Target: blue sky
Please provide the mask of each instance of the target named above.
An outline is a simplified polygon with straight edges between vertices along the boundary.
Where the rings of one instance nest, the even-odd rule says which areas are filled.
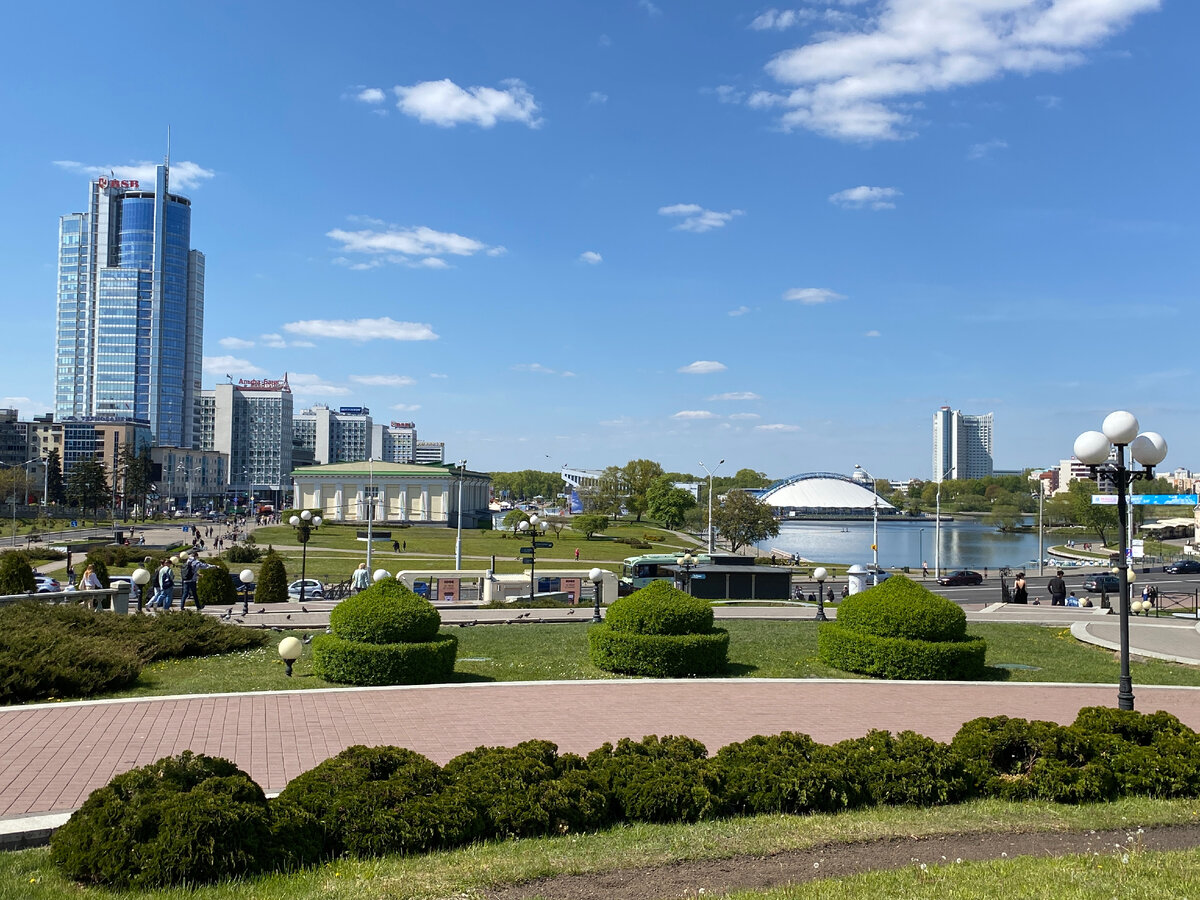
[[[161,160],[171,125],[173,188],[194,200],[192,244],[207,255],[204,386],[235,377],[290,377],[299,404],[368,405],[377,421],[416,420],[419,434],[480,469],[598,467],[647,456],[674,470],[699,472],[698,460],[782,476],[809,470],[852,471],[856,462],[883,478],[930,477],[931,415],[939,405],[996,414],[996,466],[1052,465],[1111,409],[1129,408],[1171,444],[1165,466],[1200,468],[1194,349],[1197,331],[1197,4],[1176,0],[798,0],[776,7],[718,0],[570,2],[536,2],[47,5],[27,4],[10,16],[0,106],[6,133],[0,194],[0,294],[15,339],[5,350],[0,394],[26,416],[50,408],[57,216],[83,208],[89,176]]]

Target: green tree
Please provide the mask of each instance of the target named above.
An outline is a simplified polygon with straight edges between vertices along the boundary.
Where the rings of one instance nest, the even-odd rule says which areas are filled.
[[[9,595],[31,593],[36,590],[36,583],[32,568],[26,555],[20,551],[7,551],[0,554],[0,595]]]
[[[992,510],[986,518],[987,523],[995,526],[1000,531],[1006,533],[1016,531],[1018,527],[1024,521],[1021,512],[1015,505],[995,505]]]
[[[276,552],[270,549],[263,559],[256,583],[254,598],[256,603],[269,603],[288,602],[288,579],[283,560]]]
[[[647,491],[647,512],[653,518],[662,522],[665,527],[674,529],[678,528],[684,523],[687,511],[697,505],[696,499],[689,491],[675,487],[669,477],[665,476],[656,480]]]
[[[1107,534],[1118,527],[1117,507],[1113,505],[1096,505],[1091,502],[1091,497],[1099,491],[1094,481],[1079,479],[1069,483],[1067,493],[1069,514],[1073,524],[1081,525],[1090,531],[1098,534],[1102,543],[1107,545],[1108,541]]]
[[[609,466],[603,472],[596,484],[589,486],[581,495],[585,510],[590,513],[605,515],[618,515],[627,492],[623,480],[622,471],[619,467]]]
[[[713,517],[714,526],[729,543],[732,550],[736,552],[740,547],[747,546],[778,535],[780,529],[771,506],[743,491],[730,491],[719,506],[714,506]]]
[[[609,520],[607,516],[596,514],[584,514],[575,516],[572,520],[572,528],[584,535],[586,540],[591,540],[593,535],[606,531],[609,525]]]
[[[499,497],[506,497],[511,500],[530,500],[536,497],[553,498],[563,491],[564,484],[560,473],[526,469],[518,471],[491,473],[493,493]]]
[[[98,460],[92,457],[86,457],[77,461],[67,479],[66,493],[69,504],[94,511],[108,500],[110,487],[104,465]]]
[[[521,522],[529,520],[529,515],[523,510],[517,509],[513,509],[506,514],[503,520],[503,524],[506,529],[517,531]]]
[[[50,452],[47,458],[47,468],[46,483],[48,498],[47,503],[61,504],[65,502],[65,490],[60,453],[58,449],[54,448]]]
[[[643,514],[647,511],[649,502],[647,495],[652,485],[664,474],[661,465],[655,461],[644,459],[636,459],[628,462],[621,470],[622,478],[628,493],[625,503],[628,510],[635,514],[635,521],[640,522]]]
[[[145,444],[137,450],[127,443],[122,449],[121,466],[124,472],[123,490],[126,507],[136,505],[139,509],[143,518],[145,514],[146,497],[152,483],[152,464],[150,446]]]

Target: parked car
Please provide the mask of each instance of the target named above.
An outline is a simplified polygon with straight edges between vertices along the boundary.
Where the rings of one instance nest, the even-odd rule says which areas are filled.
[[[890,578],[892,573],[886,572],[881,570],[879,571],[871,570],[866,574],[865,579],[867,586],[874,586],[883,582]]]
[[[49,576],[39,574],[35,574],[36,589],[36,593],[56,593],[61,591],[62,587],[58,580]]]
[[[1164,572],[1174,574],[1193,574],[1200,573],[1200,560],[1180,559],[1172,562],[1164,566]]]
[[[291,583],[288,588],[288,596],[298,598],[301,596],[301,586],[303,583],[304,589],[303,595],[307,599],[323,599],[324,595],[324,586],[319,580],[313,579],[306,579],[302,580],[297,580]]]
[[[980,573],[969,570],[957,570],[948,573],[938,578],[937,583],[944,586],[969,585],[982,585],[983,577]]]
[[[230,572],[229,576],[236,591],[240,596],[243,590],[248,591],[249,595],[253,595],[256,589],[256,582],[251,582],[245,585],[240,581],[239,572]]]
[[[1103,573],[1088,577],[1083,583],[1083,589],[1089,592],[1117,592],[1119,589],[1119,579],[1117,575],[1109,573]]]

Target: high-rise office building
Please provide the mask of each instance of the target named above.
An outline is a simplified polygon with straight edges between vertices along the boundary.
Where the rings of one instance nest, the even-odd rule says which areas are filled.
[[[993,414],[977,415],[967,415],[947,407],[942,407],[935,412],[933,419],[933,449],[932,472],[934,481],[939,482],[945,479],[963,480],[983,478],[993,474]]]
[[[315,463],[319,465],[367,460],[370,456],[373,426],[369,408],[363,407],[342,407],[334,410],[323,404],[299,412],[294,415],[294,432],[297,444],[313,451]]]
[[[90,181],[87,211],[62,216],[59,231],[55,397],[55,419],[121,419],[148,422],[156,444],[190,448],[195,442],[195,401],[200,393],[204,303],[204,255],[190,248],[191,201],[169,191],[169,166],[157,166],[154,186],[103,177]]]
[[[236,384],[218,384],[213,390],[201,392],[198,399],[198,449],[218,452],[226,456],[229,485],[233,493],[252,495],[261,501],[269,498],[278,504],[283,502],[291,484],[293,437],[293,407],[291,390],[286,377],[282,380],[241,380]]]

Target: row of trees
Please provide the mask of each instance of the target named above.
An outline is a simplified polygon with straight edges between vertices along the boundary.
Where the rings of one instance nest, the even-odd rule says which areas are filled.
[[[28,471],[19,466],[0,468],[0,498],[24,497],[26,503],[41,497],[44,488],[48,504],[65,504],[81,509],[95,511],[111,503],[114,496],[114,484],[109,468],[98,458],[86,457],[77,461],[68,476],[64,478],[60,453],[56,447],[47,457],[45,484],[30,483]],[[138,451],[126,444],[119,457],[116,489],[124,502],[145,508],[147,496],[153,490],[150,447],[146,444]]]

